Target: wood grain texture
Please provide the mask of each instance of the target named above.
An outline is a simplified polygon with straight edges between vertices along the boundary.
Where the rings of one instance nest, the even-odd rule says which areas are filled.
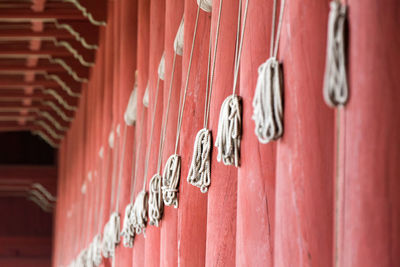
[[[333,185],[334,139],[334,112],[323,102],[322,91],[327,21],[329,2],[325,1],[313,1],[307,5],[294,1],[286,1],[281,38],[281,44],[278,59],[283,62],[284,88],[284,134],[277,144],[276,179],[275,233],[274,262],[275,266],[331,266],[333,257]]]
[[[398,194],[400,169],[399,161],[400,141],[400,108],[398,104],[400,100],[400,78],[398,74],[400,55],[398,49],[400,40],[397,32],[400,14],[400,2],[387,0],[383,6],[374,1],[365,1],[361,3],[354,1],[348,1],[349,31],[349,86],[350,96],[348,104],[340,111],[339,166],[339,212],[336,261],[337,266],[380,266],[384,267],[400,265],[400,242],[398,238],[400,230],[400,195]]]

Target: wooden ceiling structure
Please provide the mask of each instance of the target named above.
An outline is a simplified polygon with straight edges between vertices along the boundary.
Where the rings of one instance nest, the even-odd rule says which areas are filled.
[[[94,63],[96,50],[98,46],[99,36],[99,28],[105,26],[107,0],[0,0],[0,132],[17,131],[29,131],[38,135],[53,147],[57,147],[73,119],[79,100],[82,88],[82,84],[88,81],[91,67]]]

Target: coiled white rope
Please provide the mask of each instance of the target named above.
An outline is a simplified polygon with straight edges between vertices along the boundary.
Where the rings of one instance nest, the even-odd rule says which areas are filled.
[[[155,96],[152,117],[150,133],[150,140],[147,148],[145,162],[144,176],[143,185],[142,191],[138,195],[135,201],[134,207],[134,211],[136,215],[135,222],[134,226],[137,234],[144,233],[146,225],[148,218],[147,216],[148,204],[146,188],[147,181],[148,167],[149,163],[154,131],[155,124],[155,120],[157,109],[158,99],[160,88],[160,79],[158,76]]]
[[[197,0],[197,4],[198,4],[200,8],[206,12],[211,12],[212,10],[212,0]]]
[[[273,8],[270,51],[270,56],[265,63],[261,64],[258,70],[259,74],[253,100],[253,114],[252,118],[255,122],[255,133],[261,143],[265,144],[271,141],[279,139],[283,133],[283,118],[282,95],[282,74],[280,65],[276,58],[279,45],[280,34],[283,18],[285,0],[281,0],[280,15],[279,15],[276,38],[275,37],[275,24],[276,16],[277,0],[274,0]]]
[[[330,2],[330,10],[328,24],[328,34],[327,47],[326,66],[325,71],[323,93],[325,101],[329,106],[333,107],[345,105],[348,99],[348,89],[346,69],[345,41],[346,5],[342,4],[336,0]]]
[[[169,206],[174,205],[175,208],[178,208],[178,201],[177,196],[179,179],[181,164],[181,160],[179,155],[173,153],[168,159],[165,165],[163,174],[162,185],[162,194],[165,206]]]
[[[133,245],[135,234],[135,228],[134,226],[136,221],[134,207],[134,190],[135,192],[137,173],[139,168],[138,163],[139,155],[142,149],[142,142],[141,142],[143,134],[144,124],[144,118],[145,112],[144,107],[141,114],[140,123],[140,133],[139,138],[138,147],[139,148],[135,149],[135,143],[137,139],[137,134],[135,134],[133,145],[134,149],[133,150],[133,155],[132,159],[135,164],[132,164],[131,175],[130,203],[126,206],[124,220],[123,224],[123,228],[121,232],[121,236],[123,236],[123,245],[126,247],[132,247]],[[136,126],[136,132],[138,129]]]
[[[143,98],[143,104],[147,109],[149,106],[149,82],[148,80],[147,84]]]
[[[213,82],[214,75],[218,41],[220,24],[222,9],[222,0],[220,0],[216,32],[214,47],[214,51],[211,70],[210,71],[212,46],[212,36],[210,33],[210,38],[207,69],[207,80],[205,100],[204,123],[204,128],[199,131],[196,136],[194,146],[193,154],[191,163],[187,178],[187,182],[199,188],[202,193],[206,193],[211,182],[211,162],[210,164],[211,156],[211,131],[207,129],[209,117]],[[197,2],[201,9],[206,1]]]
[[[135,81],[135,84],[130,96],[126,110],[124,114],[124,120],[126,124],[131,126],[135,124],[137,116],[137,84]]]
[[[221,107],[219,118],[217,135],[215,145],[218,149],[217,161],[222,162],[226,165],[233,165],[238,167],[240,163],[240,150],[241,128],[241,114],[242,116],[241,98],[235,94],[236,90],[239,70],[243,39],[246,22],[248,7],[248,0],[246,0],[242,28],[240,31],[242,16],[241,12],[242,8],[242,0],[239,1],[238,18],[238,23],[236,40],[235,59],[234,74],[233,93],[225,99]]]
[[[175,69],[176,58],[177,54],[174,53],[172,66],[171,77],[170,81],[168,94],[167,105],[165,113],[162,120],[162,129],[160,137],[160,143],[159,147],[158,156],[157,171],[150,181],[149,188],[150,193],[149,194],[149,224],[159,227],[159,223],[162,217],[164,208],[162,184],[161,169],[163,153],[169,116],[169,112],[171,101],[171,97],[173,85]]]
[[[184,40],[184,19],[183,16],[179,27],[177,33],[176,37],[174,41],[174,49],[175,53],[181,56],[182,56],[183,52]]]
[[[102,262],[101,245],[101,235],[99,234],[97,234],[94,238],[92,242],[92,260],[95,267],[99,266]]]
[[[175,150],[174,154],[169,157],[164,168],[162,183],[162,187],[164,203],[167,207],[173,204],[176,209],[178,206],[178,201],[177,197],[179,181],[180,177],[180,166],[181,162],[180,157],[177,153],[180,135],[182,121],[186,98],[187,91],[189,82],[190,72],[192,63],[194,47],[197,33],[198,23],[199,18],[200,6],[198,6],[196,16],[194,31],[191,48],[187,73],[185,86],[183,95],[180,100],[178,116],[177,129],[176,135]],[[179,29],[178,32],[179,35]]]
[[[165,52],[164,52],[160,61],[158,69],[158,73],[159,79],[163,80],[164,82],[165,76]]]

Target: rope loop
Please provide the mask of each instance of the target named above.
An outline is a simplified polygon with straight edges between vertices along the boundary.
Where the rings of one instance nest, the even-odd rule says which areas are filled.
[[[155,174],[151,179],[149,185],[149,218],[149,223],[150,225],[159,226],[159,222],[161,219],[163,211],[163,205],[161,185],[162,179],[160,175],[159,174]]]
[[[330,10],[328,24],[328,34],[327,47],[326,66],[325,71],[323,93],[325,102],[332,107],[341,106],[346,104],[348,100],[348,89],[345,56],[345,26],[347,9],[346,6],[337,1],[331,1],[330,6]]]
[[[181,161],[180,156],[176,154],[172,154],[168,159],[164,168],[162,183],[162,194],[165,206],[169,206],[173,205],[176,209],[178,206],[178,201],[177,197],[179,180],[180,175]]]
[[[199,188],[202,193],[206,193],[211,182],[210,176],[211,170],[210,172],[211,166],[210,160],[211,148],[211,131],[206,128],[203,128],[197,133],[194,145],[194,150],[192,160],[187,179],[188,183]]]
[[[142,232],[145,233],[145,229],[147,221],[147,212],[148,206],[147,193],[145,190],[141,190],[135,200],[133,211],[134,213],[133,221],[133,225],[136,234],[141,234]]]
[[[123,246],[128,248],[132,248],[135,235],[135,230],[133,226],[133,219],[132,219],[134,204],[130,203],[126,206],[125,211],[124,220],[123,224],[123,228],[121,232],[121,236],[123,237]]]
[[[217,161],[220,162],[222,161],[225,165],[233,165],[237,167],[239,166],[240,154],[241,125],[241,98],[236,95],[229,95],[224,101],[221,107],[218,125],[218,132],[215,145],[218,149]]]
[[[280,65],[275,57],[271,57],[257,69],[259,73],[253,101],[253,114],[252,118],[255,122],[255,133],[261,143],[265,144],[271,141],[276,140],[282,136],[283,132],[283,117],[282,98],[281,94],[282,90],[282,78]]]

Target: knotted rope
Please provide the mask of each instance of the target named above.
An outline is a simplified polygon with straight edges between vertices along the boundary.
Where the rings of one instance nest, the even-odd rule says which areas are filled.
[[[150,139],[149,144],[147,148],[145,162],[144,176],[143,187],[142,191],[139,193],[135,201],[134,207],[134,211],[136,215],[136,220],[134,226],[136,230],[136,234],[144,233],[146,225],[147,219],[148,202],[146,189],[148,169],[153,138],[154,129],[155,125],[155,120],[157,108],[160,85],[160,79],[158,76],[154,104],[153,112],[152,117],[150,135]]]
[[[134,149],[133,150],[133,155],[132,160],[136,163],[133,165],[132,163],[131,176],[130,202],[126,207],[123,225],[123,228],[121,232],[121,236],[123,236],[123,245],[126,247],[132,247],[133,245],[135,234],[135,226],[134,228],[135,220],[134,203],[133,204],[134,198],[134,193],[136,184],[136,180],[138,168],[138,161],[139,157],[138,155],[141,151],[142,145],[141,147],[142,142],[141,141],[143,133],[144,125],[144,115],[145,113],[143,108],[140,121],[140,133],[139,138],[138,149],[135,150],[135,145],[137,134],[135,134],[133,145]],[[138,130],[138,128],[135,129]]]
[[[197,4],[198,4],[200,8],[206,12],[211,12],[212,10],[212,0],[197,0]]]
[[[327,47],[326,66],[325,71],[323,92],[325,101],[328,105],[332,107],[345,105],[348,99],[348,89],[345,56],[345,36],[346,10],[346,6],[338,1],[334,0],[330,4],[330,10],[328,24],[328,34]]]
[[[196,16],[194,31],[191,49],[190,54],[185,86],[183,95],[180,100],[178,116],[177,129],[175,146],[175,150],[174,154],[169,157],[164,168],[162,183],[162,193],[165,205],[169,206],[173,204],[176,209],[178,206],[178,198],[177,200],[178,187],[180,176],[180,166],[181,162],[180,157],[177,153],[180,135],[182,121],[186,98],[187,91],[189,82],[190,72],[192,63],[194,47],[197,33],[198,23],[199,18],[200,6],[198,6]],[[178,32],[179,35],[179,29]]]
[[[219,11],[218,15],[216,33],[214,47],[213,62],[210,72],[212,45],[212,35],[210,34],[209,48],[207,70],[207,80],[205,100],[204,125],[204,128],[197,133],[195,140],[192,159],[187,179],[188,183],[200,188],[201,193],[206,193],[211,182],[210,176],[211,172],[211,165],[210,161],[211,157],[211,131],[207,129],[209,118],[212,90],[218,42],[220,23],[222,8],[222,0],[221,0],[219,6]],[[206,1],[197,2],[203,10],[202,6],[206,5]]]
[[[276,58],[279,45],[280,33],[282,23],[285,0],[281,0],[280,14],[277,29],[277,35],[275,39],[275,30],[276,10],[277,0],[274,0],[272,22],[270,52],[270,56],[265,63],[261,64],[258,70],[259,74],[253,100],[253,114],[252,118],[255,122],[255,133],[261,143],[265,144],[271,141],[276,140],[282,136],[283,132],[283,119],[282,96],[282,74],[280,65]]]
[[[237,34],[236,38],[235,61],[234,74],[233,93],[225,99],[221,107],[218,125],[218,130],[215,145],[218,149],[217,161],[221,161],[226,165],[233,165],[238,167],[240,163],[240,150],[241,128],[241,115],[242,111],[241,104],[241,100],[239,96],[235,94],[237,84],[240,62],[243,40],[248,8],[248,0],[246,0],[242,29],[240,30],[242,17],[241,13],[242,5],[242,0],[239,1]]]
[[[160,61],[158,69],[158,73],[159,79],[163,80],[164,82],[165,76],[165,52],[164,52]]]
[[[131,126],[135,123],[137,115],[137,84],[135,81],[135,84],[130,96],[126,110],[124,114],[124,120],[126,124]]]
[[[176,37],[174,41],[174,49],[175,53],[181,56],[182,56],[183,52],[184,40],[184,19],[183,16],[179,27],[177,33]]]
[[[147,84],[143,98],[143,104],[147,109],[149,106],[149,82],[148,80]]]

